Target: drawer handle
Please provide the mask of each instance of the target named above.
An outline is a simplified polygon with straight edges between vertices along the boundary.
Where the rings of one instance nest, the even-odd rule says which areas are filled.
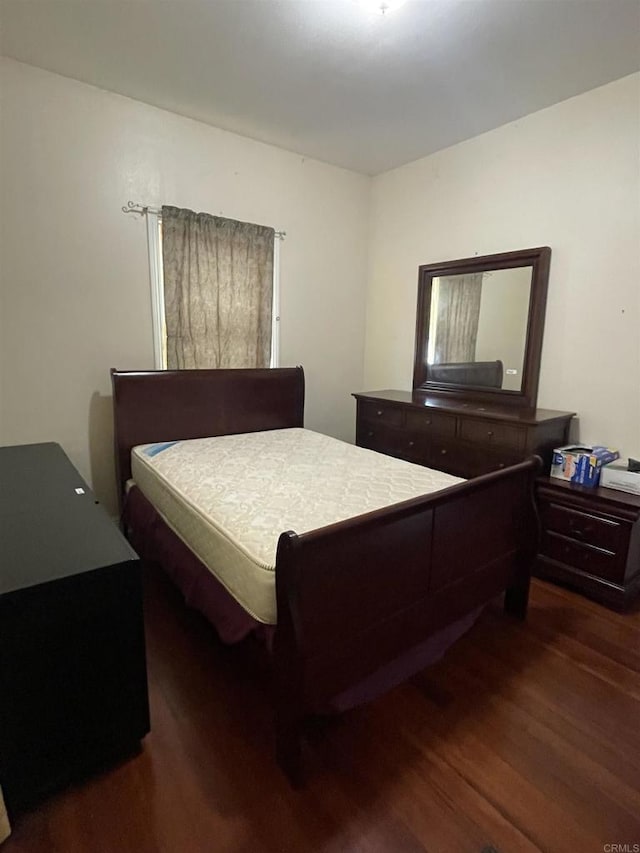
[[[503,462],[498,464],[498,468],[501,469],[505,468],[505,462],[504,464]]]
[[[440,451],[442,455],[446,455],[447,453],[447,449],[443,449]]]
[[[492,437],[494,434],[495,433],[491,430],[488,430],[487,432],[487,436]]]
[[[374,436],[374,432],[373,431],[369,431],[367,434],[367,435],[368,438],[372,438]]]
[[[574,537],[579,538],[584,538],[590,533],[592,529],[591,524],[584,527],[580,527],[570,523],[569,526],[571,532]]]
[[[427,419],[424,421],[425,425],[431,425],[432,422],[431,419]]]
[[[408,444],[409,447],[413,447],[415,445],[415,441],[411,440]]]
[[[383,414],[383,410],[379,410],[376,412],[377,416],[382,416]]]

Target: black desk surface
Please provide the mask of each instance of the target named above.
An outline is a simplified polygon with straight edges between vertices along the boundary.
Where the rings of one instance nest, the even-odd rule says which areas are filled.
[[[0,595],[9,592],[131,560],[136,560],[137,556],[103,509],[57,443],[0,447]]]

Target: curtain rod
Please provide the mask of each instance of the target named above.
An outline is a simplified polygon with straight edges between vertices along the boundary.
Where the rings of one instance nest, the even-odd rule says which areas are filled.
[[[129,201],[128,201],[126,205],[121,208],[123,213],[135,213],[141,216],[145,216],[149,214],[161,216],[162,212],[161,209]],[[286,231],[280,231],[276,230],[274,236],[281,240],[284,240],[286,236]]]

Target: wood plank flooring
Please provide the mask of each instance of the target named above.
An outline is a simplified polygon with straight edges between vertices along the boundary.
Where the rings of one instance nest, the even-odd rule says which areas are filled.
[[[559,588],[535,580],[527,623],[521,624],[503,615],[499,607],[491,605],[473,629],[435,666],[368,706],[311,727],[306,757],[311,777],[305,791],[293,793],[273,763],[268,671],[251,643],[225,649],[201,617],[185,608],[174,589],[158,574],[146,579],[146,612],[152,731],[138,755],[83,785],[55,796],[38,809],[19,818],[1,853],[263,853],[352,853],[478,853],[489,846],[503,853],[603,853],[606,844],[640,845],[640,608],[622,616]]]

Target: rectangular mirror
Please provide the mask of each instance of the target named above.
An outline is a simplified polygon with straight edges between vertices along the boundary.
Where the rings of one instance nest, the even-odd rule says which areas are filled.
[[[550,254],[549,247],[533,249],[420,266],[414,373],[414,389],[444,394],[535,406]]]

